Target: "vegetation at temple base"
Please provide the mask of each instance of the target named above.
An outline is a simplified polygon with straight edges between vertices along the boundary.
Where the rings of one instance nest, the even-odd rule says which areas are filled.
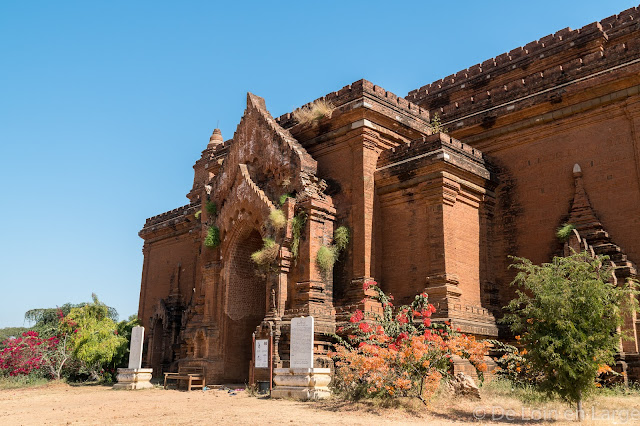
[[[220,232],[218,227],[214,225],[210,225],[207,231],[207,234],[204,241],[204,245],[209,248],[217,248],[220,244]]]
[[[348,245],[350,236],[349,229],[345,226],[340,226],[334,231],[333,242],[329,247],[324,245],[320,247],[316,255],[316,263],[322,274],[325,275],[329,274],[332,270],[335,263],[338,259],[342,251],[344,251]]]
[[[541,373],[537,371],[525,356],[529,352],[524,348],[519,348],[513,345],[502,342],[498,340],[487,340],[492,346],[492,352],[499,355],[493,359],[497,366],[493,371],[496,376],[510,382],[515,386],[524,387],[536,385],[541,378]]]
[[[448,322],[440,323],[432,322],[431,317],[436,308],[428,302],[427,293],[416,295],[411,305],[394,307],[391,296],[384,293],[373,281],[363,283],[365,292],[382,307],[382,315],[358,310],[350,318],[349,324],[337,330],[335,349],[331,354],[335,363],[334,390],[348,398],[355,399],[376,397],[393,398],[408,396],[418,397],[425,402],[434,395],[442,380],[450,377],[452,370],[452,356],[467,358],[480,374],[487,369],[484,358],[487,353],[488,344],[452,329]]]
[[[609,371],[620,344],[621,335],[615,332],[624,324],[624,317],[637,309],[636,283],[629,281],[624,285],[614,285],[612,278],[612,267],[607,257],[593,257],[584,251],[567,257],[555,257],[552,262],[538,266],[523,258],[513,258],[516,262],[512,265],[518,272],[512,284],[518,285],[517,296],[506,308],[511,312],[502,320],[508,323],[517,340],[524,348],[522,356],[540,376],[538,382],[539,388],[551,395],[556,395],[568,402],[575,403],[581,416],[583,398],[595,389],[598,374]]]
[[[66,304],[59,308],[32,309],[25,314],[25,319],[36,322],[32,328],[16,336],[5,339],[0,343],[0,379],[3,387],[39,383],[47,379],[81,381],[88,379],[94,381],[113,381],[117,367],[127,367],[130,336],[132,327],[139,323],[135,315],[125,321],[117,322],[117,312],[98,300],[97,296],[92,295],[93,303],[75,304]]]
[[[116,322],[108,316],[108,307],[98,300],[97,296],[93,294],[93,304],[86,304],[82,307],[72,309],[66,319],[65,325],[61,329],[72,330],[71,347],[74,357],[83,363],[83,367],[93,380],[101,380],[104,373],[103,367],[113,359],[120,347],[127,345],[127,340],[118,334]]]

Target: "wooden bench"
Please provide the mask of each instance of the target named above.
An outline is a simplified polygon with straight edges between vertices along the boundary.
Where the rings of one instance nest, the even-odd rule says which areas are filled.
[[[178,373],[164,373],[164,389],[167,389],[167,380],[176,380],[178,384],[182,380],[187,381],[187,391],[190,391],[194,388],[199,388],[204,389],[205,385],[204,367],[179,367]]]

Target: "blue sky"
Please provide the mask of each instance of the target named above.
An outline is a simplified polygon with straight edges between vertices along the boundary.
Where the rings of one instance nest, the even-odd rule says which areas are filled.
[[[273,116],[277,116],[363,77],[399,95],[566,27],[577,28],[637,5],[634,1],[460,1],[452,3],[424,1],[259,2],[135,1],[6,1],[0,5],[0,327],[23,325],[23,314],[28,309],[89,301],[93,291],[124,318],[137,312],[142,264],[142,240],[136,235],[146,218],[185,204],[193,177],[192,167],[218,121],[225,139],[230,138],[244,110],[247,90],[264,97]]]

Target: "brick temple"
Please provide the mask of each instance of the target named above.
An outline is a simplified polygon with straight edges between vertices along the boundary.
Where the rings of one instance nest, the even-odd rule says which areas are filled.
[[[640,255],[640,9],[633,8],[576,30],[564,29],[410,92],[404,98],[363,79],[321,98],[334,107],[330,114],[311,122],[298,122],[292,113],[272,118],[264,99],[249,92],[246,109],[232,138],[225,140],[217,128],[194,166],[194,181],[186,205],[148,219],[139,234],[145,241],[139,316],[147,331],[146,364],[158,374],[182,366],[204,366],[209,381],[248,381],[252,332],[272,333],[276,345],[275,364],[287,367],[290,318],[313,314],[316,322],[316,363],[323,366],[329,346],[323,333],[330,333],[356,308],[375,309],[362,288],[363,281],[375,280],[401,304],[424,290],[438,309],[434,317],[477,336],[509,339],[508,331],[496,322],[514,293],[509,255],[525,256],[537,264],[569,252],[569,247],[611,256],[618,282],[636,276]],[[332,243],[333,231],[346,225],[352,237],[330,273],[321,272],[316,261],[318,249]],[[626,331],[636,338],[622,343],[619,366],[640,379],[638,317],[627,318]],[[267,270],[260,270],[251,258],[267,237],[274,238],[278,254]],[[577,226],[570,240],[562,244],[555,236],[556,227],[568,222]],[[269,214],[280,208],[288,222],[282,229],[272,229]],[[291,219],[300,215],[307,218],[297,241]],[[216,229],[220,244],[204,244],[212,227]],[[444,130],[434,133],[432,123],[437,113]]]

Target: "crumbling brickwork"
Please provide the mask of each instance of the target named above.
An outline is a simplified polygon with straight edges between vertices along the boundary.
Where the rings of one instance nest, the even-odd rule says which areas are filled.
[[[448,320],[465,331],[480,336],[510,338],[495,320],[513,295],[509,255],[524,256],[541,263],[564,250],[554,234],[556,227],[569,220],[582,221],[571,244],[613,256],[619,278],[634,277],[640,253],[640,12],[634,8],[577,30],[564,29],[399,97],[363,79],[319,99],[332,105],[332,113],[301,124],[292,112],[273,119],[263,99],[249,93],[246,110],[232,139],[225,141],[217,128],[194,166],[194,184],[187,196],[190,204],[147,220],[140,234],[145,241],[139,317],[147,328],[147,362],[157,373],[183,365],[203,366],[210,381],[246,381],[251,353],[251,333],[273,334],[277,349],[273,359],[278,366],[288,364],[290,318],[312,314],[316,319],[316,360],[324,365],[329,345],[323,333],[330,333],[354,308],[376,310],[361,285],[372,279],[402,302],[425,290],[437,306],[436,321]],[[350,228],[350,243],[328,275],[319,269],[315,258],[322,246],[328,246],[338,225]],[[249,259],[261,247],[263,238],[273,238],[278,253],[265,270]],[[637,339],[624,344],[621,361],[629,375],[640,375]],[[281,229],[274,229],[268,215],[279,208],[287,224]],[[204,243],[211,226],[219,230],[220,244],[211,248]],[[298,240],[294,245],[293,217],[306,217]],[[430,122],[437,113],[447,133],[433,133]],[[634,314],[624,326],[637,335],[638,319]],[[579,186],[588,197],[578,195],[574,164],[580,164]],[[597,219],[587,220],[578,214],[588,210]],[[291,195],[281,206],[281,195]],[[213,215],[206,206],[216,204]]]

